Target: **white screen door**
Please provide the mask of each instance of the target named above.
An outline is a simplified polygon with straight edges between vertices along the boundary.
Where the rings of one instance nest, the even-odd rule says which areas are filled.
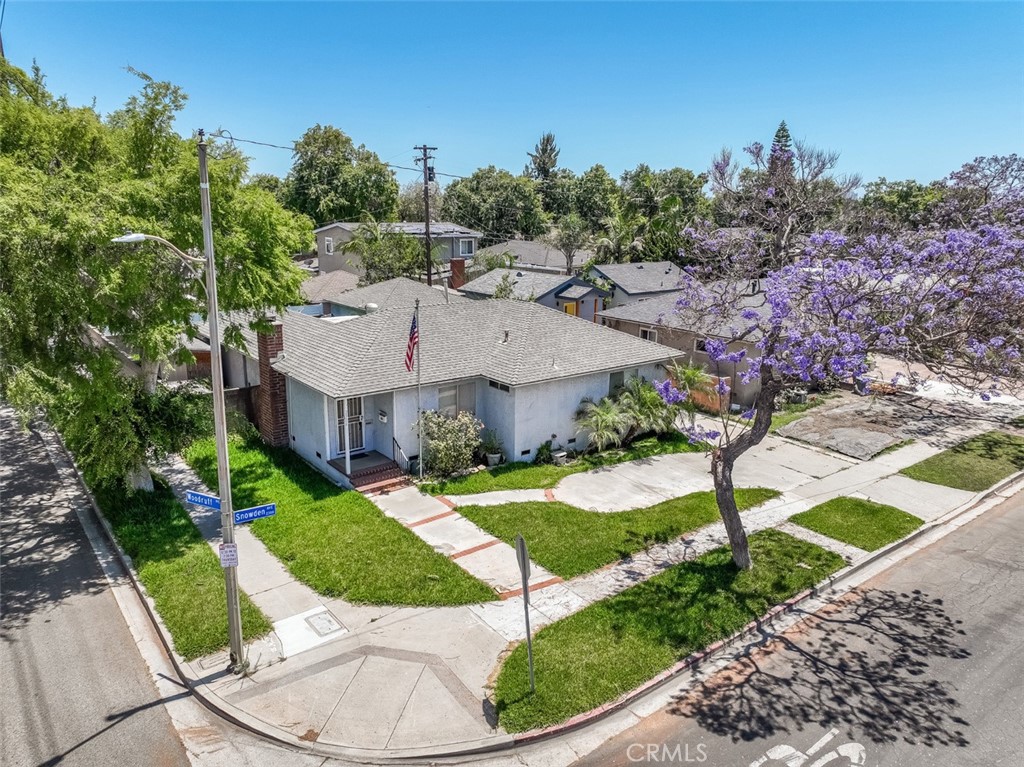
[[[345,420],[344,401],[339,400],[337,404],[337,417],[339,432],[339,452],[343,454],[345,449],[345,434],[344,430],[347,425],[349,441],[349,448],[351,452],[364,450],[363,402],[361,397],[348,399],[348,420],[346,425]]]

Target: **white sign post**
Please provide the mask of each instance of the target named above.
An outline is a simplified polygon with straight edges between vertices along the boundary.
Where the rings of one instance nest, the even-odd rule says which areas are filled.
[[[534,667],[532,649],[532,639],[530,625],[529,607],[530,603],[529,589],[530,563],[529,555],[526,543],[521,534],[516,535],[516,551],[519,568],[522,576],[522,585],[528,654],[529,678],[531,692],[535,692]]]

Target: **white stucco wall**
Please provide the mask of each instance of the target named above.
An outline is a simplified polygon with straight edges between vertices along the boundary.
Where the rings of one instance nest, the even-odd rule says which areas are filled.
[[[581,400],[587,396],[597,401],[609,394],[610,372],[606,372],[519,387],[514,390],[515,398],[514,408],[516,416],[513,460],[532,461],[537,447],[551,438],[553,447],[582,450],[586,445],[585,434],[578,434],[574,417]],[[659,365],[648,365],[638,368],[638,374],[649,381],[664,377],[664,371]],[[575,444],[569,441],[575,438]],[[530,451],[526,456],[523,451]]]
[[[412,457],[418,455],[418,433],[416,429],[417,413],[417,397],[415,388],[394,392],[394,437],[399,443],[407,456]],[[423,386],[422,391],[422,406],[424,410],[436,409],[438,405],[437,387]]]
[[[495,430],[503,446],[505,455],[507,460],[517,460],[518,454],[514,452],[515,428],[515,391],[506,392],[490,387],[486,379],[480,379],[477,389],[477,418],[485,424],[485,428]]]
[[[298,454],[337,483],[346,484],[343,476],[327,464],[331,456],[328,442],[329,436],[326,431],[330,422],[325,418],[328,414],[325,409],[328,401],[326,396],[292,379],[288,379],[286,387],[289,424],[290,446]]]

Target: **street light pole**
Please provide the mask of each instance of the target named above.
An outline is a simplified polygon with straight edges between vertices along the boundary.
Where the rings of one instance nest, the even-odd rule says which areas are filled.
[[[234,530],[222,364],[214,252],[206,145],[203,131],[199,131],[198,156],[201,205],[208,307],[208,323],[210,335],[212,387],[222,533],[222,544],[234,544]],[[236,566],[223,567],[225,576],[229,637],[230,663],[234,673],[242,673],[247,664],[243,654],[242,628]]]

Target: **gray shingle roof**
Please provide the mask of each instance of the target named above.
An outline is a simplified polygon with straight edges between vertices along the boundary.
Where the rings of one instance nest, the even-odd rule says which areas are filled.
[[[430,222],[431,235],[443,237],[450,236],[461,236],[471,238],[479,238],[483,236],[480,232],[449,222]],[[426,222],[381,222],[380,227],[385,231],[400,232],[414,236],[426,236]],[[332,222],[317,228],[315,232],[325,231],[332,228],[339,228],[349,232],[354,232],[361,226],[361,222]]]
[[[401,277],[336,294],[325,295],[323,299],[337,305],[363,310],[366,304],[375,304],[381,309],[400,307],[413,307],[417,298],[422,305],[445,304],[446,300],[444,291],[403,277]],[[468,300],[449,291],[449,300],[452,302]]]
[[[676,350],[568,316],[529,302],[486,299],[420,307],[422,382],[428,385],[482,376],[513,386],[667,361],[679,354]],[[404,360],[412,314],[408,308],[385,309],[336,324],[294,313],[283,316],[285,353],[274,365],[277,370],[314,389],[333,397],[359,396],[416,386],[416,374],[405,370]]]
[[[594,271],[605,277],[626,293],[636,294],[666,292],[676,290],[683,273],[679,267],[667,261],[660,262],[641,262],[622,264],[605,264],[592,267]]]
[[[534,300],[557,290],[568,283],[572,283],[574,278],[564,275],[505,269],[495,269],[467,283],[460,288],[461,292],[481,295],[492,296],[504,276],[508,275],[512,279],[514,297],[521,300]]]
[[[339,296],[343,293],[353,290],[358,286],[359,276],[342,270],[336,270],[306,279],[301,286],[301,292],[304,298],[311,303],[319,303],[333,296]]]
[[[576,300],[584,297],[591,293],[596,293],[600,295],[606,295],[606,292],[588,284],[575,284],[561,291],[557,294],[557,298],[569,300]]]
[[[512,253],[515,257],[515,266],[535,266],[564,272],[566,264],[565,258],[560,250],[541,240],[511,240],[480,249],[477,254],[477,258],[489,255],[500,255],[506,253]],[[574,254],[573,263],[574,269],[580,267],[595,256],[593,252],[586,250],[581,250]]]
[[[712,336],[728,338],[733,336],[733,328],[746,328],[750,323],[737,314],[729,317],[716,316],[708,312],[699,312],[683,309],[677,310],[676,302],[683,295],[681,291],[674,291],[625,304],[599,312],[599,317],[680,329]],[[763,294],[756,294],[742,299],[739,306],[740,310],[752,309],[765,316],[771,313]],[[757,340],[758,336],[751,336],[750,340]]]

